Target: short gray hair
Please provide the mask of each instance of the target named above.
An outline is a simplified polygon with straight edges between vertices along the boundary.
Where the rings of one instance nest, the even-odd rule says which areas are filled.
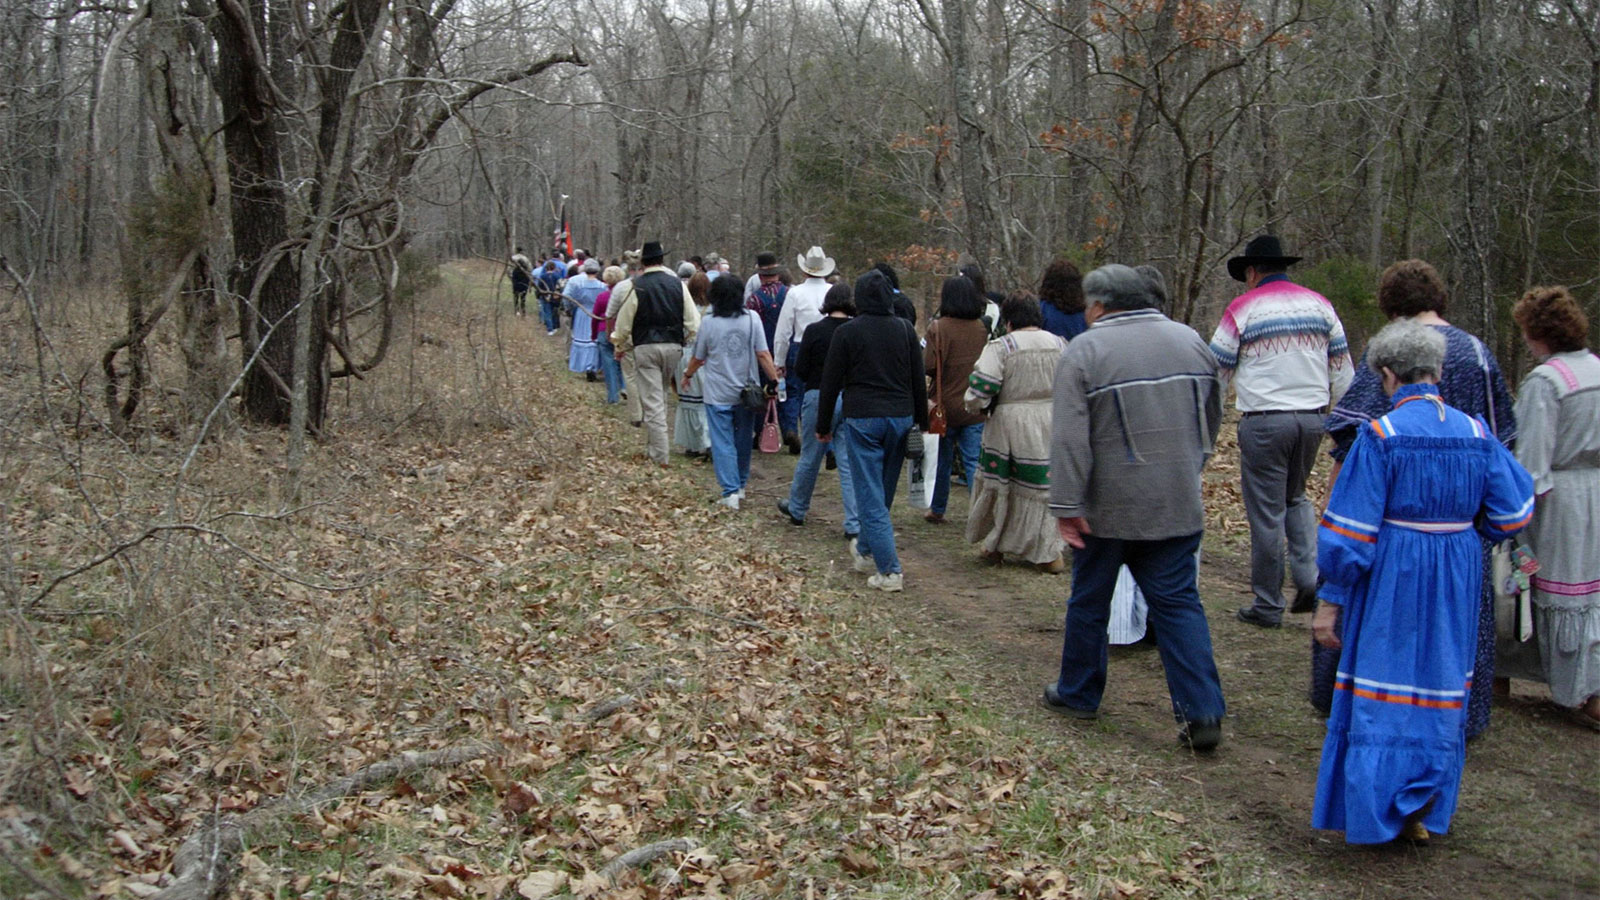
[[[1156,299],[1156,307],[1164,311],[1169,301],[1168,291],[1164,277],[1159,269],[1152,265],[1143,264],[1135,267],[1135,271],[1142,275],[1150,282],[1150,286]]]
[[[1373,372],[1381,375],[1381,369],[1387,368],[1404,384],[1415,383],[1428,374],[1439,378],[1446,349],[1445,337],[1435,329],[1404,318],[1390,323],[1371,338],[1367,346],[1367,364]]]
[[[680,279],[690,279],[698,271],[693,263],[689,261],[683,261],[677,266],[676,273]]]
[[[582,272],[593,275],[599,274],[602,270],[602,265],[598,259],[591,257],[586,259],[582,266]]]
[[[1108,264],[1091,271],[1083,280],[1083,292],[1088,303],[1100,303],[1108,310],[1133,310],[1151,308],[1157,306],[1157,298],[1148,279],[1134,269],[1122,264]]]

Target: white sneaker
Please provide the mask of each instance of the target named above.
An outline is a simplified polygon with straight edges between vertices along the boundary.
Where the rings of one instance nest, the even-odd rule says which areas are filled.
[[[722,497],[717,501],[718,504],[734,510],[740,509],[740,499],[738,494],[730,494]]]
[[[740,488],[736,493],[736,495],[742,502],[746,497],[746,492],[744,488]]]
[[[876,565],[871,558],[863,555],[859,552],[857,539],[852,539],[848,545],[853,563],[853,567],[856,572],[866,574],[876,574]]]
[[[903,588],[903,577],[901,572],[882,574],[875,574],[869,577],[867,581],[868,586],[886,592],[901,592]]]

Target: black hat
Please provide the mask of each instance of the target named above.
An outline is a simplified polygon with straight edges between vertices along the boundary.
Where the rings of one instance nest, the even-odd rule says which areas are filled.
[[[664,259],[666,252],[659,241],[649,241],[645,242],[641,250],[641,261],[647,263],[653,260],[659,260]]]
[[[1286,267],[1300,261],[1304,257],[1284,255],[1278,237],[1271,235],[1260,235],[1247,242],[1243,254],[1229,259],[1227,263],[1228,272],[1234,280],[1242,282],[1246,281],[1245,269],[1250,266],[1271,265]]]
[[[759,252],[756,256],[756,270],[758,274],[777,274],[779,270],[779,263],[777,255],[771,252]]]

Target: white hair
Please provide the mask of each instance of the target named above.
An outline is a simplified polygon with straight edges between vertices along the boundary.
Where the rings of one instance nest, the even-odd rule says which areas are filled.
[[[1446,345],[1445,337],[1433,328],[1419,324],[1410,319],[1402,318],[1387,325],[1371,338],[1367,346],[1367,364],[1372,371],[1381,375],[1381,369],[1387,368],[1403,383],[1413,383],[1430,374],[1436,378],[1441,374]]]

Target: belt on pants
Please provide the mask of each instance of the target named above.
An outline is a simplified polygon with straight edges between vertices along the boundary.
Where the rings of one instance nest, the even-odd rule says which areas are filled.
[[[1320,409],[1312,409],[1308,410],[1268,410],[1243,412],[1240,417],[1249,417],[1286,414],[1291,415],[1324,415],[1324,411]]]

